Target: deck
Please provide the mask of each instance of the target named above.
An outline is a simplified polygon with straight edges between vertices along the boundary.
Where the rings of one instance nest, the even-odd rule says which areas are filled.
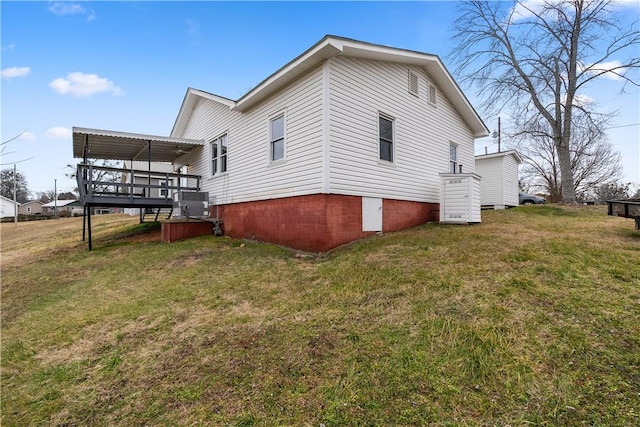
[[[173,200],[172,195],[178,192],[200,191],[200,176],[176,173],[158,172],[97,166],[86,164],[78,164],[76,173],[80,202],[86,207],[98,206],[103,207],[146,208],[168,208],[173,206]],[[107,172],[111,177],[114,173],[122,177],[121,182],[110,181],[103,178]],[[191,186],[187,183],[196,183]]]
[[[88,249],[92,250],[92,243],[91,220],[93,207],[114,207],[131,208],[150,209],[173,208],[174,203],[173,194],[188,192],[195,192],[200,190],[200,176],[186,174],[106,167],[82,163],[77,166],[76,176],[80,201],[84,208],[83,223],[83,242],[88,228]],[[120,176],[120,182],[113,180],[114,176]]]
[[[635,226],[636,230],[640,230],[640,199],[622,199],[618,200],[613,200],[607,201],[608,207],[608,215],[614,216],[618,216],[628,218],[633,218],[635,221]]]

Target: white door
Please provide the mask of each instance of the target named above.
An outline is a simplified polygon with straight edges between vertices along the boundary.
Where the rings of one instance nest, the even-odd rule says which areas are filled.
[[[362,197],[362,221],[363,231],[382,231],[383,217],[382,202],[382,198],[376,198]]]

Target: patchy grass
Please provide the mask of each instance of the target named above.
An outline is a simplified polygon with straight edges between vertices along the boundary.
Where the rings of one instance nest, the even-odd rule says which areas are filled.
[[[94,251],[88,252],[81,241],[82,218],[2,225],[2,424],[6,426],[43,425],[323,425],[565,425],[624,426],[640,424],[640,235],[631,221],[607,216],[604,208],[533,206],[484,213],[481,226],[428,225],[364,240],[319,257],[301,258],[291,251],[269,244],[208,236],[170,244],[159,243],[158,231],[141,229],[132,218],[116,215],[94,216]]]

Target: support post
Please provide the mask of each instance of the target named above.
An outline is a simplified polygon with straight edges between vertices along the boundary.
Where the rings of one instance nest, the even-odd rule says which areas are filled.
[[[83,207],[83,222],[82,239],[83,243],[85,241],[86,227],[87,216],[88,210],[86,204]]]
[[[88,208],[89,212],[88,213],[87,219],[88,231],[88,247],[91,252],[92,249],[92,237],[91,218],[92,214],[91,213],[91,207],[89,204]]]

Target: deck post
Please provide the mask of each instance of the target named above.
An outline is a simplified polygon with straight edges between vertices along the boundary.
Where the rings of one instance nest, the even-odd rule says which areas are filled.
[[[82,239],[83,243],[85,240],[87,215],[87,208],[86,203],[83,207],[83,222]]]
[[[87,222],[88,228],[88,249],[91,250],[92,250],[92,238],[91,219],[91,208],[89,205],[88,210]]]

